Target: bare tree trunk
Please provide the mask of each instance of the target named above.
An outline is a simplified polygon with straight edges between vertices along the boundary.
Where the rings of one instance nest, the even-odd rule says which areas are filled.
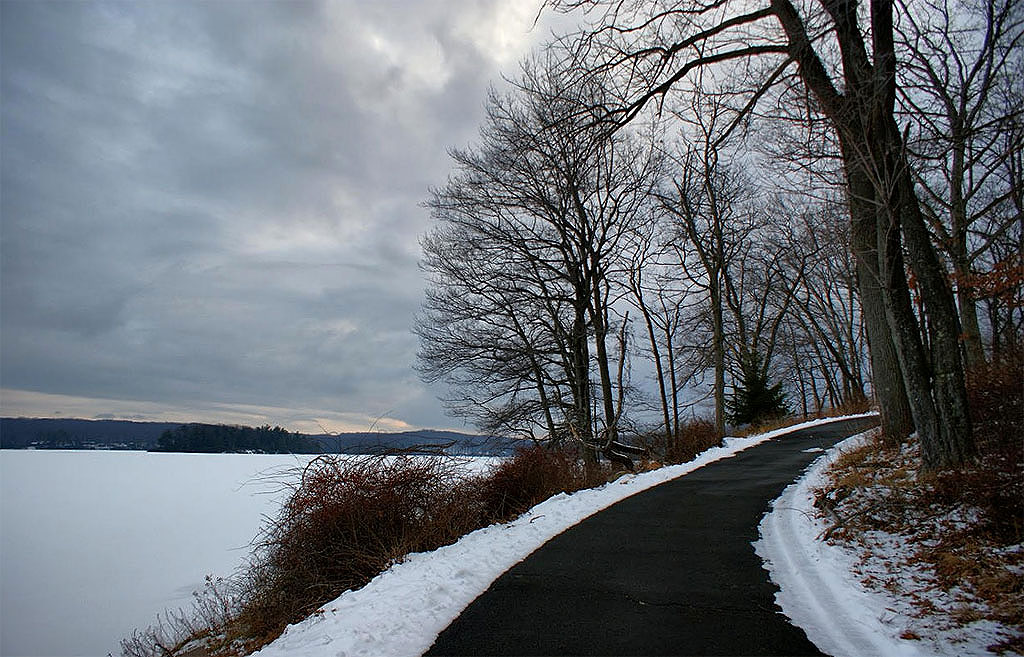
[[[616,440],[617,436],[615,401],[609,363],[609,358],[607,350],[607,309],[603,300],[600,289],[601,284],[598,280],[594,285],[593,298],[593,305],[590,309],[591,322],[594,329],[596,354],[605,420],[605,443]]]
[[[713,344],[714,377],[715,428],[720,435],[724,435],[725,429],[725,344],[723,311],[720,286],[717,272],[714,272],[711,283],[711,293]]]
[[[576,426],[572,429],[583,442],[584,460],[589,468],[596,464],[596,452],[593,446],[593,427],[590,394],[589,345],[585,309],[577,305],[573,326],[572,343],[572,361],[573,371],[572,381],[574,414],[571,423]]]
[[[823,407],[822,397],[818,394],[817,381],[816,377],[812,371],[810,378],[810,382],[815,409],[815,413],[819,413]]]
[[[967,214],[967,203],[963,196],[964,166],[964,141],[960,130],[954,130],[950,188],[951,224],[951,239],[947,249],[953,266],[957,287],[956,299],[961,323],[965,362],[968,367],[976,367],[985,364],[985,355],[982,343],[976,305],[970,290],[971,268],[968,255],[967,234],[968,223]]]
[[[899,225],[895,223],[899,216],[882,208],[876,208],[877,252],[881,296],[915,427],[922,445],[923,459],[927,465],[931,447],[939,438],[938,418],[932,393],[928,361],[921,341],[918,323],[913,311],[906,276]]]
[[[630,285],[637,306],[643,317],[647,333],[654,365],[663,417],[666,439],[670,441],[672,437],[672,429],[665,374],[654,322],[651,311],[646,302],[640,278],[642,274],[641,267],[634,263],[634,268],[630,275]]]
[[[662,408],[665,433],[667,439],[671,439],[672,435],[672,428],[669,403],[664,369],[653,324],[646,308],[645,307],[644,312],[645,323],[648,330],[648,336],[650,341],[659,389],[659,397]]]
[[[875,223],[881,295],[915,426],[921,443],[923,465],[927,470],[956,465],[969,458],[973,451],[963,383],[958,324],[950,293],[916,204],[908,172],[893,154],[898,147],[898,136],[887,130],[870,144],[871,160],[859,156],[846,163],[851,177],[873,178],[875,187]],[[905,236],[907,249],[927,310],[927,326],[932,358],[928,358],[917,319],[912,308],[903,256],[903,240]],[[947,293],[944,300],[942,293],[943,286]]]
[[[800,392],[802,415],[805,419],[808,415],[808,409],[806,385],[805,379],[804,370],[800,365],[800,357],[797,349],[795,336],[791,333],[790,343],[792,348],[793,360]]]
[[[883,296],[881,274],[879,270],[878,229],[871,201],[874,195],[871,183],[864,177],[856,173],[856,162],[850,162],[846,166],[852,227],[852,246],[856,261],[858,285],[871,365],[873,386],[880,412],[882,433],[888,445],[897,445],[914,430],[914,423],[896,349],[888,323]]]
[[[977,307],[970,285],[971,275],[971,268],[967,261],[966,257],[953,257],[953,264],[954,272],[957,283],[956,298],[962,329],[965,363],[968,369],[974,368],[985,364],[986,358],[981,336],[980,325]],[[966,253],[966,243],[962,248],[956,247],[958,253]]]
[[[675,348],[672,343],[673,337],[673,331],[666,327],[666,337],[667,353],[671,392],[673,431],[672,436],[678,436],[680,431],[680,419],[679,386],[677,380],[677,375],[675,357]]]
[[[974,455],[974,445],[968,408],[960,341],[960,323],[946,273],[937,255],[922,214],[902,136],[894,118],[896,58],[893,39],[893,0],[870,0],[874,68],[868,95],[859,99],[868,117],[865,150],[872,155],[871,165],[880,177],[876,197],[885,216],[879,215],[884,225],[894,230],[894,237],[886,241],[895,247],[899,244],[901,231],[910,265],[917,278],[925,310],[923,318],[931,354],[931,386],[938,425],[935,434],[918,424],[924,469],[960,466]],[[902,342],[906,336],[902,334],[914,320],[911,312],[907,317],[896,318],[894,329],[902,333],[897,339]],[[905,278],[893,270],[893,291],[902,297]],[[925,376],[927,370],[916,372],[903,371],[910,393],[911,377]],[[891,307],[902,314],[909,310],[901,298]],[[894,253],[889,253],[893,266],[897,261]]]
[[[975,449],[967,399],[960,340],[961,328],[952,292],[944,269],[939,260],[926,227],[913,186],[908,163],[900,156],[895,173],[898,207],[910,264],[918,278],[925,309],[925,320],[931,351],[932,377],[939,423],[939,439],[930,454],[923,446],[923,454],[926,468],[956,467],[964,463],[975,455]],[[896,128],[894,121],[890,127],[890,135]]]

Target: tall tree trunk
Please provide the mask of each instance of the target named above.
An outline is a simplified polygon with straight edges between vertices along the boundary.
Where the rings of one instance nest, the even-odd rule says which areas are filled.
[[[910,264],[920,284],[920,291],[925,308],[925,319],[931,352],[932,375],[936,406],[939,417],[939,441],[931,451],[931,462],[926,455],[925,468],[958,467],[974,456],[975,452],[961,351],[961,326],[946,272],[939,259],[926,226],[914,188],[909,169],[894,120],[889,126],[890,144],[896,151],[894,172],[897,206]]]
[[[672,436],[678,436],[680,431],[680,418],[679,387],[677,379],[677,375],[675,357],[675,348],[672,342],[673,338],[673,331],[666,325],[665,333],[666,335],[666,347],[668,362],[671,396],[672,415],[673,427]]]
[[[725,348],[723,311],[720,285],[718,272],[708,272],[712,274],[710,289],[712,316],[714,376],[715,429],[719,435],[724,435],[725,431]]]
[[[952,259],[955,277],[957,282],[956,299],[962,329],[965,363],[968,369],[974,368],[985,364],[986,358],[982,341],[976,300],[973,295],[970,284],[971,276],[971,269],[966,257],[966,243],[962,248],[958,245]]]
[[[956,297],[962,328],[965,364],[970,368],[981,366],[985,363],[985,355],[982,343],[976,304],[971,292],[970,281],[971,268],[967,241],[968,225],[968,204],[964,194],[964,187],[967,173],[965,167],[967,140],[964,134],[961,112],[953,112],[950,140],[952,145],[951,151],[950,190],[950,242],[946,249],[951,259],[957,284]]]
[[[902,135],[894,117],[897,64],[893,38],[893,0],[870,0],[870,9],[873,67],[870,83],[861,88],[858,105],[867,117],[864,150],[871,155],[870,165],[877,176],[876,200],[880,201],[879,229],[888,228],[895,234],[886,241],[895,248],[887,255],[894,267],[897,261],[895,250],[902,234],[909,263],[917,279],[924,309],[922,315],[931,357],[931,390],[937,415],[937,432],[933,434],[918,423],[924,469],[960,466],[975,454],[967,400],[960,340],[961,328],[947,274],[938,257],[920,207]],[[897,302],[888,309],[904,314],[902,282],[893,268],[892,273]],[[912,314],[897,319],[898,341],[902,342],[906,336],[901,334],[914,318]],[[919,374],[903,370],[910,397],[910,378]]]
[[[876,218],[878,266],[881,278],[880,289],[886,316],[904,384],[913,420],[922,448],[922,460],[926,468],[932,467],[934,446],[940,439],[939,419],[934,398],[929,364],[922,341],[918,323],[912,307],[904,262],[900,226],[898,222],[899,215],[880,206],[875,210]]]
[[[529,337],[527,333],[515,312],[509,312],[509,316],[513,323],[517,335],[523,342],[530,364],[531,370],[541,406],[544,414],[545,425],[548,432],[549,439],[555,439],[557,434],[553,417],[551,412],[552,406],[545,387],[543,369],[536,356],[536,352],[530,343]]]
[[[588,468],[596,466],[596,453],[593,442],[593,427],[590,394],[589,347],[587,324],[585,316],[586,309],[577,302],[572,332],[572,362],[573,370],[571,379],[574,397],[573,404],[573,416],[570,421],[574,433],[583,443],[584,461]]]
[[[883,439],[890,445],[897,445],[914,430],[914,423],[901,368],[887,318],[879,268],[878,231],[873,203],[874,191],[869,179],[858,172],[857,161],[848,161],[846,165],[850,212],[852,226],[851,239],[856,265],[858,286],[871,366],[873,387],[879,407]]]
[[[821,395],[819,395],[817,382],[817,378],[812,371],[809,380],[811,387],[815,410],[815,414],[820,413],[823,407],[823,400]]]
[[[615,403],[607,347],[607,309],[600,289],[602,282],[595,281],[592,299],[593,303],[589,310],[592,324],[594,329],[596,354],[605,420],[605,430],[604,443],[616,440],[617,435]]]
[[[797,377],[801,400],[802,417],[806,418],[808,414],[807,394],[804,370],[800,364],[802,360],[798,351],[796,337],[792,327],[790,327],[790,336],[789,343],[791,347],[793,362]]]
[[[643,290],[638,281],[633,278],[633,291],[637,305],[644,319],[655,367],[655,373],[658,385],[660,402],[661,403],[666,440],[671,441],[672,437],[672,430],[665,374],[655,327],[651,312],[643,297]]]
[[[892,0],[869,0],[871,51],[865,45],[865,32],[861,29],[857,3],[844,0],[823,0],[823,5],[833,21],[840,50],[844,90],[840,94],[815,50],[798,10],[789,0],[771,0],[774,12],[790,41],[790,53],[798,62],[800,76],[834,126],[839,137],[847,179],[850,186],[851,219],[857,236],[858,271],[865,270],[860,283],[870,293],[871,258],[863,252],[870,217],[875,218],[879,288],[912,414],[923,448],[923,468],[928,469],[961,463],[973,450],[960,354],[959,329],[952,297],[922,218],[900,134],[894,118],[896,78]],[[929,342],[935,358],[935,372],[930,372],[917,322],[911,307],[902,256],[903,239],[926,306]],[[873,364],[887,369],[889,360],[876,357],[874,352],[885,344],[872,313],[876,308],[871,294],[862,294]]]

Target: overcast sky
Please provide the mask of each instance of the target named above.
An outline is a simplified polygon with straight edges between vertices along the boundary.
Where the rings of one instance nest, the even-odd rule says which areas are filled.
[[[2,78],[0,274],[0,404],[3,415],[58,416],[277,423],[296,430],[344,430],[389,429],[462,426],[444,415],[437,390],[426,389],[412,369],[418,342],[409,330],[422,298],[418,238],[428,227],[429,213],[418,205],[448,174],[447,148],[467,144],[476,134],[488,85],[516,71],[518,60],[550,30],[531,26],[539,3],[532,0],[451,0],[280,2],[62,2],[2,1]]]

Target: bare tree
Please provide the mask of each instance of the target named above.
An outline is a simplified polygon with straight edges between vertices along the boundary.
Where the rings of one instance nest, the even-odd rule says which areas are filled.
[[[816,363],[816,368],[804,364],[802,373],[808,375],[818,411],[823,404],[816,388],[815,368],[820,375],[833,407],[857,408],[866,401],[863,364],[865,359],[860,306],[856,287],[856,267],[850,247],[849,221],[837,203],[800,204],[798,199],[778,209],[788,215],[791,230],[778,250],[781,265],[790,270],[790,277],[802,281],[791,289],[794,296],[790,330],[793,341],[800,342],[806,363]],[[801,368],[794,355],[794,368]]]
[[[903,133],[896,120],[897,71],[893,1],[871,0],[867,12],[860,12],[856,2],[821,0],[800,9],[790,0],[771,0],[759,6],[744,2],[683,3],[678,5],[636,1],[566,0],[552,4],[564,10],[587,8],[595,18],[593,27],[573,37],[575,65],[587,74],[615,72],[619,103],[604,105],[606,119],[619,126],[639,116],[652,101],[663,100],[690,72],[728,62],[743,67],[747,93],[733,95],[741,115],[781,79],[790,74],[809,92],[837,135],[847,186],[853,238],[871,347],[875,351],[881,335],[890,337],[921,444],[925,469],[959,465],[974,455],[960,344],[960,326],[953,295],[943,266],[933,246],[917,193]],[[911,305],[904,255],[918,282],[925,313],[921,327]],[[892,364],[873,357],[875,372]],[[877,290],[866,289],[872,280],[877,281]],[[901,424],[886,421],[888,431]],[[888,398],[882,398],[886,413]]]
[[[1020,77],[1024,72],[1024,17],[1019,0],[916,0],[912,8],[903,4],[896,31],[901,58],[899,110],[912,132],[908,147],[914,159],[916,180],[923,191],[922,206],[937,244],[949,262],[955,283],[967,363],[975,366],[985,361],[976,301],[971,284],[976,269],[997,240],[1022,219],[1013,202],[1015,180],[1003,163],[1024,147],[1018,138],[1014,144],[1012,123],[1022,115]],[[1006,103],[1004,93],[1017,87],[1017,102]]]
[[[848,226],[844,243],[848,246],[856,268],[855,277],[863,331],[870,346],[869,353],[872,388],[880,409],[883,436],[893,444],[913,431],[913,419],[894,340],[885,311],[882,283],[875,258],[855,256],[859,253],[870,255],[875,247],[867,241],[875,233],[861,231],[862,242],[855,248],[852,239],[850,214],[851,198],[843,163],[842,150],[834,125],[819,110],[813,97],[803,84],[781,84],[760,104],[768,106],[766,110],[751,109],[748,131],[760,137],[755,143],[757,149],[766,156],[767,175],[771,177],[771,185],[792,197],[803,197],[808,202],[829,206],[838,198],[843,199],[844,211]],[[818,355],[817,343],[810,341],[811,354]],[[817,229],[829,231],[832,227],[822,224]],[[829,385],[826,391],[831,399],[834,392]]]
[[[456,414],[470,418],[485,431],[535,436],[534,428],[539,422],[543,435],[557,436],[555,416],[564,390],[573,388],[572,369],[566,366],[569,329],[565,324],[571,315],[567,296],[556,278],[545,273],[531,251],[532,244],[522,236],[513,242],[508,232],[502,230],[498,216],[491,217],[498,226],[485,221],[462,221],[457,211],[448,209],[446,222],[423,240],[423,265],[431,280],[424,309],[416,324],[421,339],[420,368],[428,380],[447,379],[458,392],[449,402]],[[483,211],[476,208],[477,220]]]
[[[570,85],[548,59],[526,62],[515,93],[491,96],[479,147],[452,152],[457,167],[446,186],[434,192],[430,205],[439,224],[424,242],[424,266],[433,281],[419,330],[422,337],[421,364],[428,377],[445,377],[462,388],[464,401],[516,422],[542,415],[549,438],[568,433],[592,449],[604,450],[615,440],[624,404],[627,317],[615,318],[614,301],[627,287],[628,272],[639,240],[658,164],[650,149],[627,133],[612,135],[578,113],[581,106],[593,103],[602,91],[598,84]],[[484,381],[489,387],[482,399],[469,394]],[[496,400],[515,400],[516,407],[496,405]],[[592,368],[596,370],[596,398],[593,394]]]
[[[680,406],[679,395],[681,388],[677,380],[676,339],[682,324],[683,294],[671,284],[676,278],[669,273],[663,260],[665,248],[654,231],[656,226],[652,223],[648,237],[640,242],[640,247],[634,254],[629,273],[630,302],[638,311],[643,320],[648,340],[647,350],[655,369],[655,377],[666,439],[670,441],[680,433]]]
[[[710,364],[714,372],[713,393],[716,431],[724,432],[726,408],[725,386],[726,364],[726,335],[725,316],[730,278],[728,270],[729,263],[737,259],[746,239],[753,230],[753,225],[737,216],[744,213],[741,196],[751,193],[746,181],[738,180],[739,173],[719,161],[718,153],[711,140],[705,139],[687,148],[679,158],[680,172],[674,183],[674,195],[662,195],[663,208],[676,220],[676,237],[672,244],[679,258],[682,273],[693,272],[685,257],[690,254],[696,258],[700,272],[688,274],[691,281],[706,292],[708,316],[710,320],[711,344]]]

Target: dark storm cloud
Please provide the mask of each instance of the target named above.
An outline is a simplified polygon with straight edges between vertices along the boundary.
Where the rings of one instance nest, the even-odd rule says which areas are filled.
[[[42,1],[2,3],[2,232],[0,236],[2,387],[11,390],[167,404],[214,403],[330,410],[371,416],[386,413],[415,425],[443,424],[439,406],[410,370],[417,344],[408,329],[421,298],[417,239],[428,219],[418,202],[447,175],[446,148],[474,137],[487,85],[544,34],[527,32],[535,9],[516,2],[67,3]]]

